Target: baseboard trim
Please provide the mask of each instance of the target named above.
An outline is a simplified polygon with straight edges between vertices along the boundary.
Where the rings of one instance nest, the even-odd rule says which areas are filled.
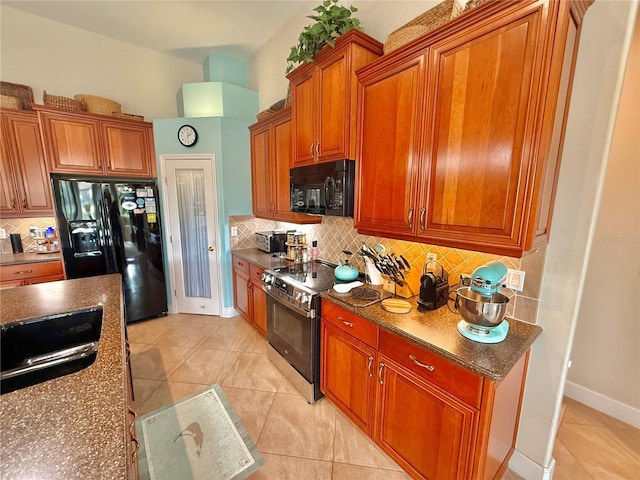
[[[636,428],[640,428],[640,410],[587,388],[570,381],[566,381],[564,394],[568,397],[603,413],[630,425]]]
[[[221,313],[220,312],[220,317],[224,318],[228,318],[233,317],[239,315],[239,314],[235,309],[234,307],[223,307]]]
[[[551,459],[550,467],[544,467],[535,462],[531,459],[517,450],[515,450],[509,462],[509,470],[528,480],[552,480],[555,466],[555,459]]]

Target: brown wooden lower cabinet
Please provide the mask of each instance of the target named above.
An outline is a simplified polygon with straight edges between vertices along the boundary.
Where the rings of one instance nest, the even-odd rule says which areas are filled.
[[[232,254],[232,274],[234,294],[234,307],[246,321],[256,328],[261,335],[266,338],[266,295],[262,288],[262,274],[264,269]]]
[[[20,286],[61,280],[65,279],[62,262],[58,260],[45,262],[8,265],[0,267],[0,288],[10,288]]]
[[[370,437],[413,478],[433,480],[500,479],[508,467],[508,461],[514,449],[528,354],[524,355],[501,382],[495,382],[450,362],[444,358],[323,299],[321,329],[321,391],[331,401]]]

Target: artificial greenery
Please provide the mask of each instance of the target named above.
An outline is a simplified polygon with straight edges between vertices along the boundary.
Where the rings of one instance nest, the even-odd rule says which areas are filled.
[[[336,38],[353,28],[362,30],[359,20],[350,16],[358,9],[352,6],[348,8],[338,5],[338,0],[323,0],[322,4],[312,9],[319,14],[307,16],[316,22],[312,25],[306,26],[300,35],[296,46],[292,47],[289,55],[286,74],[302,63],[312,62],[315,54],[327,44],[334,48]]]

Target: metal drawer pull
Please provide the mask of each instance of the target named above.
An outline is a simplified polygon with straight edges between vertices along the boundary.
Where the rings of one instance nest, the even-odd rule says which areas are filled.
[[[373,375],[372,368],[373,359],[374,361],[373,356],[369,356],[368,359],[368,373],[369,377],[372,377]]]
[[[34,271],[30,270],[26,270],[28,271],[17,271],[13,273],[15,274],[22,274],[31,273]]]
[[[346,321],[340,316],[338,316],[338,318],[344,325],[349,327],[353,327],[353,323],[351,322]]]
[[[431,365],[424,364],[417,360],[415,356],[410,354],[409,357],[416,365],[421,367],[425,368],[430,371],[434,371],[435,369],[435,367]]]
[[[378,377],[379,383],[383,385],[383,381],[382,374],[385,364],[381,362],[379,366]]]
[[[413,229],[413,220],[414,208],[412,207],[409,212],[408,217],[408,225],[410,229]]]
[[[420,217],[420,225],[422,230],[426,229],[425,228],[425,218],[426,208],[422,208],[421,210]]]

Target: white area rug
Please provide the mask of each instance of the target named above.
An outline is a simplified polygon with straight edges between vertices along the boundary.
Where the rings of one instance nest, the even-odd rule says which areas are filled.
[[[140,479],[146,480],[241,480],[246,478],[263,464],[264,460],[235,413],[218,385],[214,385],[202,391],[168,406],[149,413],[137,419],[136,424],[137,437],[140,443],[139,458]]]

